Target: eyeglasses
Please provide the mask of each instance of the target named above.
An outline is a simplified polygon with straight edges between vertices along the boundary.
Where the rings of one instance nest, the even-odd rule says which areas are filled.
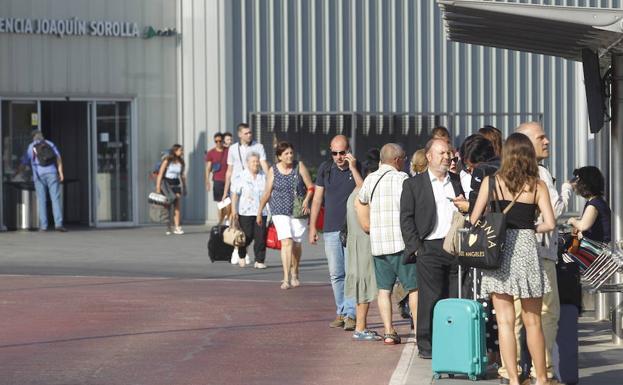
[[[449,160],[452,162],[457,163],[459,159],[458,157],[454,157]]]
[[[345,151],[331,151],[332,156],[345,155],[346,155],[347,152]]]

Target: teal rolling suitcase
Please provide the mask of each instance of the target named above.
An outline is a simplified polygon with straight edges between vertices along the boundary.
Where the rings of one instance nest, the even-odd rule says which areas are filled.
[[[472,380],[485,377],[487,365],[486,342],[486,314],[483,305],[475,300],[451,298],[439,301],[434,308],[433,321],[432,354],[432,369],[434,378],[438,379],[443,374],[465,374]],[[463,274],[459,268],[459,277]]]

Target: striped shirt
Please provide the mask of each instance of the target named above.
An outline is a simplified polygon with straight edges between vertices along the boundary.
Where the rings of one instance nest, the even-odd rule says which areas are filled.
[[[408,178],[407,174],[397,170],[390,165],[382,164],[377,171],[370,174],[366,177],[358,194],[358,198],[362,204],[370,204],[370,232],[371,250],[373,256],[389,255],[397,253],[404,250],[405,246],[402,236],[400,225],[400,199],[404,180]],[[370,200],[372,191],[378,180],[379,182],[376,187],[371,203]]]

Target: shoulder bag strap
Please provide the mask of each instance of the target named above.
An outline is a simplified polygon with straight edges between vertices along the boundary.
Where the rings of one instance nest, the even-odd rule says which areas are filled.
[[[296,164],[296,165],[293,171],[294,175],[293,177],[295,182],[294,185],[293,194],[295,199],[297,198],[298,180],[299,165],[297,161]]]
[[[389,170],[387,171],[381,175],[381,176],[377,181],[375,184],[371,193],[370,199],[368,204],[370,204],[372,201],[373,196],[376,189],[380,181],[385,175],[391,171],[392,170]]]
[[[241,164],[243,170],[245,170],[244,163],[241,156],[240,145],[240,141],[237,148]]]
[[[522,194],[523,190],[523,188],[514,198],[511,202],[505,209],[503,212],[503,214],[507,214],[515,203],[521,194]]]
[[[495,209],[492,211],[497,212],[501,212],[501,208],[499,204],[499,200],[496,188],[496,180],[497,176],[496,175],[492,175],[490,176],[489,177],[489,193],[488,197],[487,206],[490,206],[490,202],[494,202]]]

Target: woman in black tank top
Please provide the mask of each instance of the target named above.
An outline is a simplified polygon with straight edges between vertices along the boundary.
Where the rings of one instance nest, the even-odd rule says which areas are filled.
[[[547,187],[539,178],[538,168],[535,151],[532,143],[528,137],[519,133],[513,133],[507,140],[504,146],[501,166],[495,177],[495,191],[493,199],[497,200],[502,210],[510,206],[506,216],[507,223],[506,240],[502,250],[502,266],[496,270],[483,270],[480,294],[491,295],[497,318],[500,348],[504,363],[517,363],[516,343],[514,330],[515,324],[514,298],[518,296],[521,300],[523,322],[526,329],[529,348],[535,368],[538,385],[547,385],[547,375],[545,361],[545,345],[541,322],[542,295],[552,290],[542,267],[537,251],[535,232],[547,232],[554,229],[555,221]],[[483,180],[470,220],[474,224],[486,210],[489,191],[489,176]],[[510,385],[520,385],[516,365],[510,364],[506,366]],[[543,214],[544,222],[535,227],[537,208]]]

